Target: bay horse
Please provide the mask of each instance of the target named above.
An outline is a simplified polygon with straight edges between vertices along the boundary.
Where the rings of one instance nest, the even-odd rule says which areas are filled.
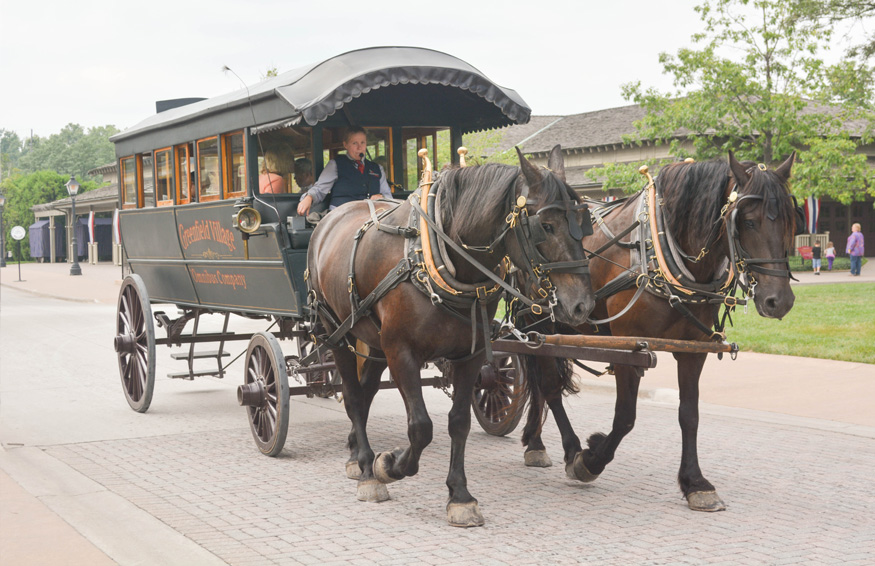
[[[707,286],[709,282],[722,281],[725,290],[737,276],[762,317],[781,319],[795,304],[786,257],[798,220],[787,184],[795,153],[774,170],[748,162],[739,163],[730,152],[728,161],[674,163],[663,168],[655,182],[656,196],[661,199],[665,230],[675,238],[683,264],[694,281],[689,286],[715,291],[720,285]],[[528,359],[530,406],[522,437],[527,465],[542,467],[551,465],[540,436],[547,403],[561,433],[567,476],[585,482],[594,481],[612,459],[623,437],[631,431],[635,423],[637,394],[643,369],[615,364],[616,400],[612,428],[608,436],[598,432],[590,436],[585,450],[572,428],[562,403],[563,393],[575,392],[569,361],[541,357]],[[609,333],[618,336],[636,336],[705,341],[718,337],[709,328],[717,322],[719,306],[715,301],[686,304],[686,309],[673,307],[665,297],[649,292],[637,293],[636,285],[602,299],[599,290],[628,271],[633,256],[627,236],[625,246],[614,245],[590,259],[591,278],[598,300],[593,316],[600,320],[621,315],[609,323]],[[707,353],[676,353],[679,391],[679,420],[682,436],[682,452],[678,482],[691,510],[720,511],[726,507],[699,467],[697,445],[699,381]],[[583,240],[587,250],[598,250],[637,219],[644,221],[652,211],[641,212],[640,200],[648,197],[645,189],[603,218],[607,230],[599,230]],[[568,330],[593,335],[595,325],[589,324]],[[655,253],[650,242],[647,255]]]
[[[464,466],[465,446],[470,427],[472,394],[475,382],[486,357],[484,334],[476,325],[491,326],[498,299],[481,302],[480,318],[475,308],[444,309],[425,267],[396,283],[375,302],[369,313],[356,318],[348,333],[368,346],[369,356],[361,366],[361,382],[357,374],[356,355],[347,345],[328,343],[342,379],[343,402],[352,426],[347,476],[358,480],[357,499],[380,502],[390,498],[385,484],[417,474],[422,451],[433,439],[432,423],[424,404],[420,371],[426,362],[442,358],[449,360],[449,373],[454,393],[448,423],[451,445],[450,469],[446,482],[449,489],[448,522],[454,526],[479,526],[485,523],[476,500],[468,491]],[[531,238],[517,232],[522,218],[539,219],[542,230],[537,252],[555,268],[551,276],[553,313],[558,320],[575,325],[583,324],[595,304],[581,244],[580,226],[572,227],[568,223],[588,224],[588,216],[574,191],[565,183],[561,150],[557,146],[551,154],[550,169],[538,169],[518,151],[520,167],[496,164],[443,170],[428,194],[435,194],[449,258],[455,270],[454,281],[478,288],[477,297],[488,294],[494,280],[485,280],[483,271],[500,270],[506,255],[515,266],[531,269]],[[353,291],[363,297],[373,292],[411,257],[407,238],[391,233],[393,228],[413,226],[419,200],[412,198],[399,205],[364,201],[349,203],[330,212],[314,229],[308,255],[308,280],[317,313],[329,333],[342,326],[354,310]],[[407,409],[408,446],[374,455],[366,430],[369,408],[387,366]],[[563,269],[574,263],[579,269]]]

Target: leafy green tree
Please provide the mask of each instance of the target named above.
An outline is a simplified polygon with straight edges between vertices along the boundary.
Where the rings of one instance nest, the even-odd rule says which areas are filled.
[[[13,226],[18,225],[28,228],[35,220],[31,207],[67,197],[65,183],[69,180],[69,176],[50,171],[40,171],[25,175],[18,174],[4,179],[0,185],[0,190],[6,197],[6,204],[3,210],[3,221],[5,233],[4,241],[8,250],[13,250],[16,246],[9,236],[9,231]],[[80,191],[92,190],[98,187],[98,183],[94,181],[83,181]],[[29,241],[27,237],[22,243],[22,257],[29,257]]]
[[[38,171],[51,170],[67,176],[75,174],[80,181],[86,178],[86,172],[94,168],[113,162],[116,158],[113,144],[108,138],[119,131],[115,126],[110,125],[91,128],[87,131],[79,124],[68,124],[58,133],[45,138],[36,138],[32,146],[19,160],[19,167],[24,174],[33,173]]]
[[[742,158],[771,164],[797,150],[800,164],[794,171],[794,190],[799,194],[830,195],[845,203],[875,193],[875,170],[861,166],[865,158],[854,151],[859,145],[872,141],[875,122],[873,90],[875,71],[865,62],[846,61],[834,66],[827,65],[820,54],[828,48],[833,29],[820,21],[800,17],[797,0],[709,0],[696,8],[706,28],[691,39],[700,47],[680,49],[676,55],[662,53],[659,58],[665,72],[673,76],[675,91],[668,93],[642,88],[641,83],[624,84],[624,96],[646,109],[645,118],[635,124],[637,132],[624,138],[625,143],[639,143],[645,139],[668,145],[672,159],[691,157],[699,160],[725,156],[732,149]],[[627,181],[640,164],[614,165],[589,171],[590,178],[604,180],[605,188],[630,187]]]
[[[834,25],[840,23],[851,23],[861,25],[865,24],[867,19],[875,17],[875,1],[871,0],[796,0],[794,10],[802,20],[817,22],[823,25]],[[849,48],[848,55],[852,57],[858,57],[865,59],[875,55],[875,30],[870,28],[868,35],[861,44],[854,45]]]
[[[0,129],[0,180],[12,175],[17,166],[22,153],[22,143],[19,137],[15,132],[2,129]]]

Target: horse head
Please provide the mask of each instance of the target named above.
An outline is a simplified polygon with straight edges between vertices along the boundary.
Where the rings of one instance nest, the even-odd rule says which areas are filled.
[[[515,187],[517,204],[524,202],[525,213],[520,221],[527,224],[527,244],[525,239],[509,238],[508,253],[513,263],[525,272],[527,265],[534,266],[535,275],[547,277],[546,283],[535,290],[543,299],[545,293],[555,294],[554,314],[560,321],[573,325],[583,324],[595,305],[588,267],[581,241],[584,236],[592,233],[589,211],[565,180],[565,171],[560,145],[556,145],[548,158],[548,168],[539,168],[528,161],[517,147],[521,171]]]
[[[730,183],[725,202],[729,205],[726,212],[726,223],[730,247],[734,248],[736,260],[744,263],[746,273],[740,273],[742,285],[753,292],[754,301],[758,312],[763,317],[780,319],[788,313],[794,304],[795,297],[790,285],[790,275],[787,258],[796,226],[795,205],[788,187],[788,182],[795,157],[795,152],[773,171],[764,165],[750,162],[741,163],[729,152],[729,167],[734,183]]]

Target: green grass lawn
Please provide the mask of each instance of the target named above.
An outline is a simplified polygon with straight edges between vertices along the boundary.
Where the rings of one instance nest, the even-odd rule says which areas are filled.
[[[727,329],[728,340],[737,343],[742,351],[799,356],[875,364],[875,283],[849,283],[844,284],[810,285],[797,285],[793,287],[796,298],[793,309],[782,321],[759,317],[752,303],[748,308],[748,315],[739,307],[733,317],[735,325]]]

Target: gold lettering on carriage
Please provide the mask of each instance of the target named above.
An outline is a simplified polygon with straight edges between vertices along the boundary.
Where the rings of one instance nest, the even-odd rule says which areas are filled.
[[[242,274],[235,274],[223,273],[219,270],[207,270],[199,271],[195,268],[191,268],[191,273],[195,283],[211,285],[224,285],[231,286],[235,291],[239,287],[247,289],[246,276]]]
[[[236,251],[235,236],[233,231],[223,227],[219,221],[207,220],[202,221],[195,221],[194,224],[186,228],[181,224],[178,225],[179,235],[183,250],[187,250],[190,245],[196,242],[206,240],[217,242],[226,246],[231,251]]]

